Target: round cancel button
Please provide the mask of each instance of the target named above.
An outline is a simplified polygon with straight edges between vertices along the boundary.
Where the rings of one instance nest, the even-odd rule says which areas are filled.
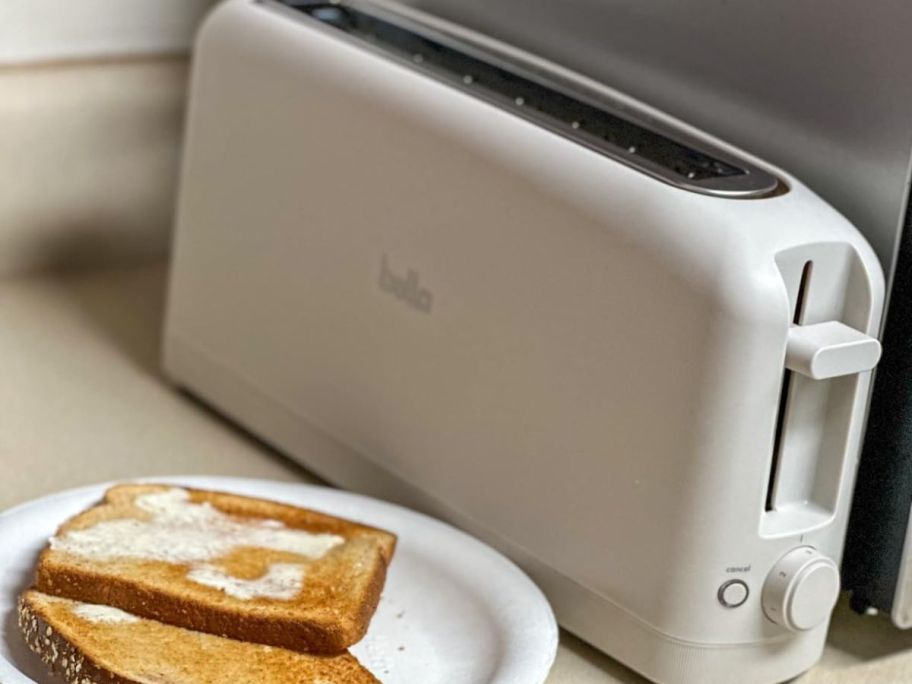
[[[749,589],[746,583],[741,580],[731,580],[724,583],[719,589],[718,594],[718,598],[721,604],[728,608],[733,608],[738,607],[745,603],[749,595]]]

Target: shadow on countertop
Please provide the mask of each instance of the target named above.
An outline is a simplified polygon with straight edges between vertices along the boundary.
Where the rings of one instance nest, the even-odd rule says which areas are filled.
[[[291,460],[268,443],[231,420],[200,398],[180,387],[171,384],[162,369],[161,352],[168,278],[168,267],[166,261],[159,259],[112,266],[85,268],[80,266],[61,268],[44,276],[57,285],[85,326],[143,373],[170,390],[186,404],[188,410],[199,412],[239,438],[252,443],[269,456],[282,462],[284,467],[298,473],[303,481],[319,484],[329,484],[323,479]],[[80,251],[87,248],[81,243]]]

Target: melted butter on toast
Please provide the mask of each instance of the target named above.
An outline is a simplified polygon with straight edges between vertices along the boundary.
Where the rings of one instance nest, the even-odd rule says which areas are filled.
[[[49,544],[53,550],[102,561],[126,558],[189,565],[186,576],[189,580],[220,590],[239,599],[268,598],[291,600],[301,589],[305,575],[304,561],[318,560],[346,541],[342,536],[290,528],[280,521],[254,518],[246,519],[225,514],[207,502],[197,503],[191,501],[189,492],[179,487],[140,495],[133,504],[143,515],[138,517],[107,519],[85,528],[68,530],[51,539]],[[261,554],[254,550],[266,551],[259,563],[243,562],[244,558],[255,559]],[[230,561],[226,563],[212,563],[220,560]],[[240,566],[237,574],[232,566]]]

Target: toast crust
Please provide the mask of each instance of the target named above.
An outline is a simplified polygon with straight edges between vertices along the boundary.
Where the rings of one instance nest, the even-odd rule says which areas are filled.
[[[19,599],[18,610],[18,624],[28,647],[39,657],[52,674],[63,679],[70,684],[94,684],[98,682],[110,682],[110,684],[141,684],[134,680],[126,679],[102,666],[63,637],[51,625],[29,598],[29,591]]]
[[[49,547],[42,552],[37,566],[36,587],[40,592],[85,602],[113,606],[130,613],[183,628],[310,653],[326,654],[341,653],[364,636],[378,604],[396,541],[394,534],[313,511],[277,503],[230,494],[188,489],[190,502],[207,505],[238,520],[277,520],[289,529],[339,536],[344,542],[316,561],[285,552],[259,548],[237,548],[214,561],[231,577],[250,579],[262,576],[271,563],[292,561],[308,567],[302,590],[290,600],[261,597],[241,599],[188,579],[188,564],[129,558],[101,561]],[[160,485],[121,485],[109,489],[101,503],[68,520],[58,530],[56,539],[72,531],[86,530],[105,521],[148,518],[148,514],[134,505],[137,498],[146,494],[171,491],[176,488]]]
[[[255,613],[240,609],[203,604],[198,601],[146,588],[141,581],[120,578],[79,568],[69,569],[63,564],[50,561],[39,564],[35,588],[45,593],[89,603],[113,606],[138,616],[191,630],[314,654],[333,654],[342,652],[363,638],[378,604],[385,579],[386,567],[380,564],[374,571],[367,591],[355,614],[351,616],[340,616],[334,622],[331,615],[321,614],[314,618]]]
[[[310,655],[198,633],[146,620],[134,619],[124,624],[104,624],[81,617],[73,608],[86,605],[29,590],[20,597],[18,608],[19,626],[29,648],[39,656],[52,673],[72,684],[147,684],[166,681],[170,684],[213,684],[230,680],[234,684],[380,684],[377,680],[349,653],[327,657]]]

